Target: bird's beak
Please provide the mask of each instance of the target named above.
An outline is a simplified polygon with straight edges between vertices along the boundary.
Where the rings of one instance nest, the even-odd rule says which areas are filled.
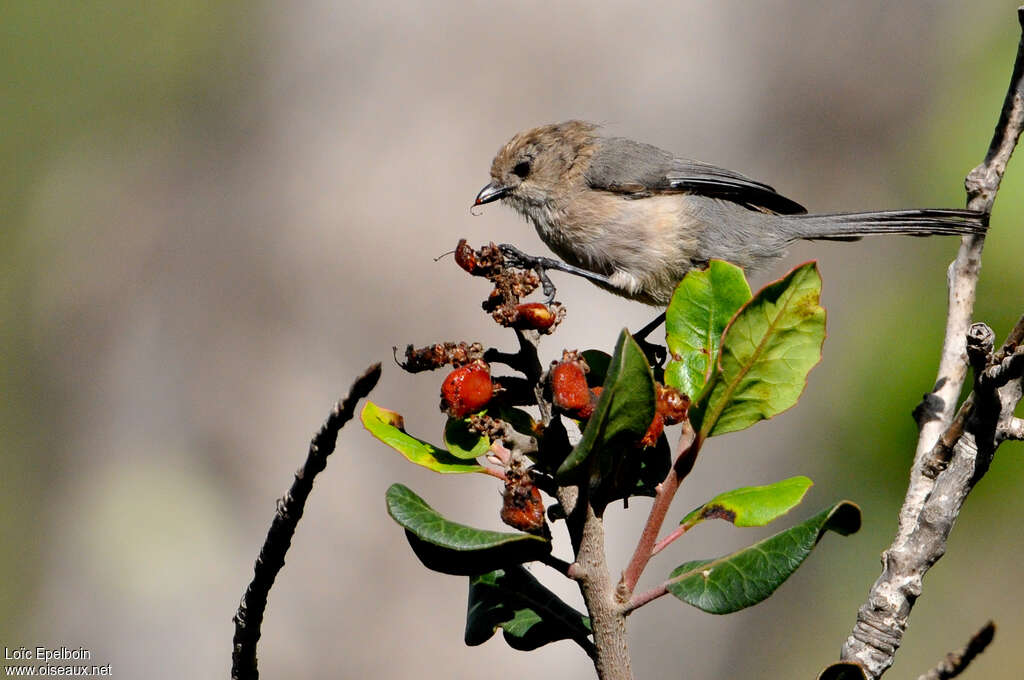
[[[496,181],[492,181],[481,189],[475,199],[474,206],[485,204],[504,198],[510,191],[511,188],[499,185]]]

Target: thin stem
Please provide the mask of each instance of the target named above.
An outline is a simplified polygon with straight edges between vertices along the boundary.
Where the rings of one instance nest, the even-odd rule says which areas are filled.
[[[616,596],[623,604],[629,600],[642,572],[653,555],[658,536],[668,511],[681,482],[689,472],[704,439],[695,434],[687,420],[683,426],[680,445],[681,452],[664,480],[656,487],[654,502],[632,557],[621,578],[616,591]]]
[[[542,563],[554,569],[565,576],[570,576],[571,564],[550,554],[548,554],[538,560]]]
[[[664,538],[657,542],[657,544],[652,548],[651,557],[655,556],[673,542],[679,538],[692,528],[692,525],[681,524]]]
[[[948,680],[962,674],[976,657],[985,650],[994,638],[995,630],[995,623],[990,621],[972,637],[964,648],[958,651],[947,654],[945,659],[929,672],[920,676],[917,680]]]
[[[507,477],[504,471],[496,468],[488,467],[483,467],[482,473],[487,474],[503,481],[507,481]]]
[[[668,593],[667,586],[669,582],[665,582],[656,587],[642,593],[634,594],[623,608],[623,615],[629,615],[633,611]]]

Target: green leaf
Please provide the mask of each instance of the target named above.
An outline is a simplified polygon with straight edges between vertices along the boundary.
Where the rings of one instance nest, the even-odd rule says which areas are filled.
[[[732,554],[715,559],[687,562],[673,571],[667,584],[668,591],[681,600],[712,614],[726,614],[757,604],[772,594],[803,562],[826,531],[830,530],[843,535],[854,533],[860,528],[860,510],[854,503],[842,501],[800,524]]]
[[[465,460],[475,459],[487,453],[491,444],[489,438],[471,430],[467,419],[462,419],[449,417],[446,423],[443,437],[445,446],[450,453],[457,458]]]
[[[589,619],[561,600],[521,566],[513,566],[469,578],[469,599],[464,642],[470,646],[479,645],[491,638],[498,628],[502,628],[506,642],[514,649],[528,651],[559,640],[572,639],[588,649],[592,644],[589,640]]]
[[[721,494],[689,513],[679,524],[692,527],[705,519],[719,518],[727,520],[740,527],[764,526],[781,516],[800,503],[806,492],[813,483],[808,477],[798,476],[763,486],[742,487]]]
[[[470,418],[459,419],[450,417],[446,423],[443,437],[446,449],[454,456],[463,460],[476,459],[488,453],[492,442],[488,437],[477,433],[470,428]],[[497,420],[503,421],[514,430],[529,437],[537,437],[535,422],[528,412],[511,406],[499,406],[480,411],[480,415],[488,415]]]
[[[591,504],[598,510],[617,500],[638,496],[654,497],[657,485],[664,481],[671,467],[672,457],[671,448],[663,433],[658,440],[655,446],[639,448],[633,447],[624,452],[611,472],[603,478],[600,487],[591,490]]]
[[[583,432],[581,440],[561,465],[557,474],[564,478],[588,461],[595,452],[599,453],[599,471],[605,473],[613,466],[613,451],[621,452],[624,446],[612,447],[608,443],[620,436],[637,440],[645,433],[654,416],[654,381],[651,369],[644,354],[627,330],[623,329],[617,342],[598,403]]]
[[[404,485],[394,483],[386,492],[387,509],[391,517],[406,530],[406,535],[415,553],[428,568],[448,574],[465,575],[481,574],[495,569],[538,559],[549,553],[551,549],[550,542],[542,537],[520,532],[500,532],[475,528],[450,521],[431,508],[424,500]]]
[[[375,437],[405,456],[409,461],[440,473],[455,473],[484,472],[483,466],[468,463],[437,447],[409,435],[405,432],[403,419],[398,413],[384,409],[368,401],[363,408],[360,418],[365,428]]]
[[[666,311],[666,338],[670,359],[665,368],[665,383],[688,395],[696,403],[717,361],[722,335],[730,319],[751,297],[751,291],[741,268],[720,260],[711,260],[707,269],[690,270],[678,285]]]
[[[820,359],[825,333],[825,311],[819,304],[821,281],[815,263],[811,262],[796,268],[782,279],[765,287],[738,312],[725,331],[715,381],[704,412],[695,414],[701,435],[706,437],[741,430],[763,419],[770,418],[795,404],[804,388],[808,372]]]
[[[844,662],[840,662],[829,666],[820,673],[817,680],[869,680],[867,673],[858,665],[854,663]]]
[[[581,355],[587,364],[589,371],[586,376],[587,383],[589,387],[603,386],[611,360],[611,356],[600,350],[592,349],[583,351]]]
[[[496,408],[492,407],[486,410],[484,413],[490,415],[494,418],[502,420],[511,425],[514,430],[522,434],[533,437],[537,437],[536,422],[528,412],[520,408],[503,405]]]

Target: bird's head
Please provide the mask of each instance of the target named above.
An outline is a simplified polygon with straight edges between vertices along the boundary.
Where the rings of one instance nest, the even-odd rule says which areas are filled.
[[[568,121],[539,127],[519,133],[503,146],[493,160],[490,174],[492,180],[477,195],[474,206],[508,198],[513,205],[521,210],[548,203],[583,180],[583,174],[595,147],[596,125],[580,121]]]

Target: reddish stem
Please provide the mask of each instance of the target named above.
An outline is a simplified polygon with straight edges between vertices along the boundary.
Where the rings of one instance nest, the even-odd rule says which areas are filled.
[[[677,539],[686,533],[693,525],[682,524],[661,540],[654,546],[651,552],[651,557],[657,554]]]
[[[629,601],[640,575],[653,555],[656,542],[671,503],[681,482],[688,474],[692,468],[703,439],[695,434],[688,422],[684,422],[680,445],[681,451],[664,481],[656,487],[654,503],[633,555],[621,578],[617,588],[617,598],[622,603]]]
[[[493,476],[503,481],[508,481],[506,475],[504,471],[496,468],[482,466],[483,468],[482,472],[489,475]]]
[[[623,615],[628,615],[634,610],[666,594],[667,594],[667,581],[658,586],[642,593],[632,596],[623,609]]]

